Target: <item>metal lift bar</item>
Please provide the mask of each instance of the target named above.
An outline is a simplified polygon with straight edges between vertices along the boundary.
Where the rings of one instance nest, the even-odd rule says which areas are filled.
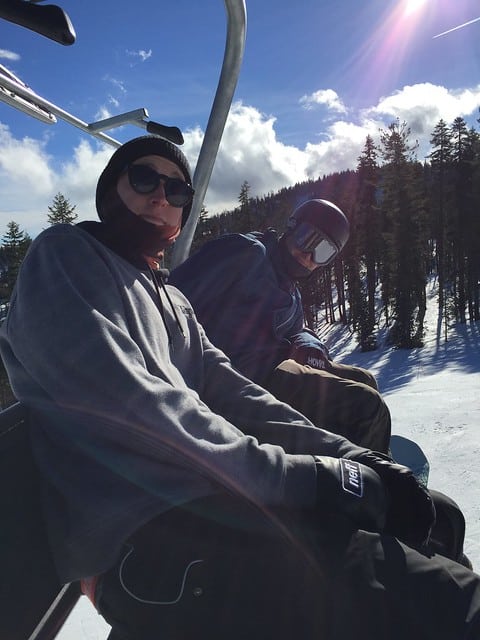
[[[55,124],[57,121],[54,115],[45,109],[41,108],[34,100],[34,92],[19,78],[4,66],[0,63],[0,100],[24,112],[29,115],[38,119],[46,124]],[[18,87],[23,87],[31,92],[31,97],[27,100],[16,92],[9,91],[6,87],[2,85],[2,78],[6,78],[11,80],[16,83]]]
[[[122,145],[118,141],[102,133],[103,130],[118,127],[128,123],[144,128],[150,133],[164,137],[177,144],[183,144],[183,135],[178,127],[171,127],[148,120],[148,112],[145,108],[138,109],[103,120],[88,124],[84,122],[41,97],[33,91],[19,79],[14,76],[0,64],[0,100],[19,110],[48,124],[56,123],[56,116],[70,124],[116,147]],[[5,74],[6,70],[12,78]]]
[[[193,178],[193,185],[195,189],[195,194],[190,215],[186,224],[179,238],[175,244],[172,256],[172,267],[176,266],[185,260],[188,256],[196,227],[211,175],[238,79],[244,51],[246,31],[246,8],[244,0],[224,0],[227,11],[227,37],[224,58],[219,82]]]
[[[52,103],[36,94],[27,87],[23,87],[18,83],[2,75],[0,78],[0,85],[21,97],[32,102],[46,110],[58,118],[107,143],[113,146],[118,147],[121,143],[114,139],[102,133],[91,130],[88,123],[84,122]]]
[[[163,125],[147,120],[149,117],[148,111],[144,108],[140,108],[132,111],[89,124],[89,131],[102,131],[120,126],[124,124],[132,124],[146,128],[147,132],[164,137],[176,144],[180,145],[184,143],[184,139],[181,130],[177,127]]]

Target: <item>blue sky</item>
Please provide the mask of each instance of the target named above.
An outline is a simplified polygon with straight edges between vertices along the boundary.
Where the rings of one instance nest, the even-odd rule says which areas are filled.
[[[419,160],[424,158],[432,129],[441,117],[450,122],[459,115],[475,126],[480,102],[480,7],[477,0],[318,0],[247,0],[247,35],[245,53],[234,102],[205,202],[212,214],[235,205],[243,180],[250,182],[252,195],[262,195],[300,181],[355,166],[368,132],[374,137],[397,117],[411,125],[413,139],[419,139]],[[184,149],[194,168],[219,77],[225,42],[226,15],[223,0],[178,0],[167,4],[156,0],[84,2],[57,0],[70,16],[78,37],[75,44],[67,48],[14,24],[0,21],[0,62],[46,99],[87,122],[145,106],[152,120],[181,127],[185,137]],[[113,150],[66,124],[45,125],[0,102],[0,236],[12,218],[33,236],[46,226],[47,207],[59,190],[76,206],[81,220],[95,217],[93,197],[97,177]],[[130,126],[108,132],[122,142],[142,133],[142,129]]]

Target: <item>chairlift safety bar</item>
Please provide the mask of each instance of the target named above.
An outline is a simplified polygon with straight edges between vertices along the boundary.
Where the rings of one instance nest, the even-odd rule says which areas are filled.
[[[13,93],[49,112],[60,119],[105,142],[113,146],[118,147],[121,143],[103,133],[91,130],[89,124],[83,121],[38,95],[25,85],[25,87],[2,75],[0,77],[0,86],[4,87]],[[35,113],[31,113],[32,117],[36,117]]]
[[[172,257],[172,268],[182,263],[188,256],[199,217],[211,175],[237,83],[243,57],[246,34],[246,11],[245,0],[224,0],[227,12],[227,34],[225,52],[220,77],[193,178],[193,184],[195,191],[191,212],[186,224],[174,246]]]

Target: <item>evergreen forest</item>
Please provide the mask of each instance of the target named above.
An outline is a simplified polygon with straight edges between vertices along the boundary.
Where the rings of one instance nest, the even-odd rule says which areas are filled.
[[[332,266],[318,270],[301,285],[307,323],[313,329],[321,321],[346,323],[354,332],[363,351],[376,349],[379,327],[387,327],[389,344],[397,348],[421,347],[426,306],[426,286],[430,278],[437,278],[439,312],[446,322],[477,322],[480,315],[480,134],[459,117],[449,124],[440,119],[430,136],[431,150],[426,162],[420,163],[416,157],[417,146],[406,123],[397,120],[381,132],[379,144],[367,135],[356,169],[333,174],[287,188],[262,198],[251,197],[248,181],[242,184],[236,209],[211,217],[203,210],[196,231],[192,251],[207,241],[225,233],[264,230],[271,227],[283,232],[288,215],[302,202],[311,198],[330,199],[346,213],[351,226],[350,241]]]

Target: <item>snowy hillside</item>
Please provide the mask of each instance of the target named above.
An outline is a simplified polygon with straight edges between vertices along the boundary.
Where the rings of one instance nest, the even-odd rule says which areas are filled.
[[[340,361],[365,367],[374,372],[392,413],[393,433],[406,436],[414,440],[424,449],[430,460],[430,486],[449,495],[458,502],[465,514],[467,526],[465,550],[476,570],[480,571],[480,466],[478,462],[480,451],[480,323],[448,328],[448,342],[444,337],[444,327],[439,324],[432,290],[427,314],[425,346],[421,349],[398,351],[382,348],[366,354],[360,353],[350,335],[341,327],[322,326],[321,332],[329,347],[332,357]],[[80,602],[58,637],[59,640],[105,640],[109,628],[95,612],[85,597]]]
[[[381,349],[362,354],[346,332],[337,327],[332,330],[324,329],[324,336],[333,358],[345,363],[358,365],[371,370],[375,375],[392,414],[392,432],[412,439],[423,448],[430,461],[430,475],[429,486],[447,494],[457,501],[464,512],[467,524],[465,549],[476,570],[480,571],[480,469],[478,462],[480,451],[480,323],[461,325],[447,328],[447,340],[445,340],[445,328],[439,321],[433,287],[429,291],[429,303],[425,325],[425,345],[422,349],[404,350]]]

